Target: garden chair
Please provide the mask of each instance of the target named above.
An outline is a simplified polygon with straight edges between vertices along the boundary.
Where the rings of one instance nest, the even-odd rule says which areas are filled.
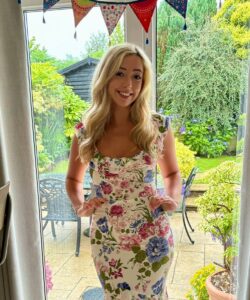
[[[53,223],[61,221],[63,225],[65,221],[77,222],[77,232],[76,247],[75,256],[79,256],[80,249],[81,231],[81,218],[76,215],[72,207],[70,200],[67,195],[65,187],[65,181],[59,179],[53,178],[46,178],[39,181],[40,192],[42,211],[42,218],[45,222],[43,226],[43,231],[47,225],[49,221],[51,222],[52,236],[56,239],[55,224]]]
[[[187,222],[189,226],[191,231],[193,232],[194,230],[190,223],[187,213],[186,202],[187,197],[190,195],[190,188],[196,175],[198,168],[194,167],[191,171],[188,177],[184,182],[182,190],[182,210],[181,208],[182,213],[182,217],[185,230],[188,237],[191,243],[194,244],[194,240],[191,238],[187,228],[187,224],[186,224]]]

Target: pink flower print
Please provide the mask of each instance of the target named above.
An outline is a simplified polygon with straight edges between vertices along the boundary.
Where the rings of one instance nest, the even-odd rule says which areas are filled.
[[[121,182],[120,187],[124,189],[127,189],[129,186],[129,181],[125,181],[125,180]]]
[[[139,193],[139,196],[142,197],[148,197],[153,195],[154,193],[152,186],[145,186],[143,191]]]
[[[113,205],[110,209],[110,214],[111,216],[115,216],[118,217],[123,215],[124,210],[122,206],[118,205]]]
[[[149,237],[150,236],[154,235],[155,231],[154,230],[154,225],[151,223],[145,223],[140,227],[139,231],[139,235],[140,235],[142,239],[145,239]]]
[[[113,178],[118,176],[118,174],[112,173],[108,171],[105,171],[104,174],[106,178]]]
[[[145,162],[147,165],[151,165],[152,164],[152,160],[150,156],[146,154],[146,155],[143,156],[143,158]]]
[[[132,250],[132,247],[137,246],[139,245],[141,241],[141,237],[138,235],[134,235],[132,236],[121,236],[120,239],[120,246],[123,250],[130,251]]]
[[[123,269],[120,268],[116,271],[110,273],[115,277],[116,280],[118,277],[123,277],[121,270]]]
[[[174,245],[173,235],[170,235],[168,239],[168,243],[172,248]]]
[[[153,194],[153,190],[152,186],[145,186],[144,189],[145,193],[146,191],[147,196],[152,196]]]
[[[158,232],[159,236],[163,237],[169,232],[170,228],[169,224],[168,223],[164,217],[165,216],[160,216],[156,222],[156,226],[158,227]]]
[[[139,193],[139,196],[142,197],[147,197],[147,193],[144,191],[143,191]]]
[[[105,195],[106,194],[110,194],[112,191],[112,186],[110,184],[103,182],[101,182],[101,188]]]
[[[112,259],[109,263],[109,264],[111,267],[115,267],[116,266],[116,262],[117,262],[113,257]]]
[[[84,128],[84,126],[82,122],[79,122],[79,123],[75,125],[75,129],[80,130],[78,129]]]

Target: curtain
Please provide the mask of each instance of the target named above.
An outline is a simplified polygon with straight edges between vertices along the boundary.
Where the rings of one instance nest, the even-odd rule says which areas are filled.
[[[247,114],[244,155],[243,164],[243,174],[241,190],[240,225],[240,233],[239,254],[238,277],[238,282],[237,299],[250,299],[250,236],[249,232],[250,224],[250,150],[249,152],[250,146],[250,70],[248,76],[248,93]]]
[[[13,205],[10,236],[8,254],[6,262],[0,272],[1,287],[0,298],[8,300],[21,300],[34,299],[39,300],[45,298],[44,288],[42,247],[40,215],[39,214],[36,173],[36,162],[35,158],[32,113],[31,115],[32,108],[30,99],[27,57],[25,47],[25,41],[23,19],[21,8],[17,0],[1,0],[0,17],[0,59],[1,63],[0,72],[0,106],[1,148],[5,155],[0,154],[0,157],[6,161],[0,164],[0,182],[5,183],[8,179],[10,182],[10,193],[12,197]]]

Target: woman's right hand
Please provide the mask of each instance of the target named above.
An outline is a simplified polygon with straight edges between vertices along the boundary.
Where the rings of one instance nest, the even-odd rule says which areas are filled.
[[[80,217],[84,217],[91,216],[98,207],[99,207],[106,202],[108,201],[106,200],[108,199],[95,197],[88,200],[89,201],[84,201],[80,207],[76,209],[76,214]]]

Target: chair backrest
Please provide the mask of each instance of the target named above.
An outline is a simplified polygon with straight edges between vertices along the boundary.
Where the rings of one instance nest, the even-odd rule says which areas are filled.
[[[67,195],[65,187],[65,183],[63,180],[52,178],[47,178],[45,179],[41,179],[39,182],[40,191],[41,203],[47,207],[44,210],[48,211],[46,215],[42,218],[48,220],[61,221],[77,221],[78,217],[75,213],[72,207],[70,200]]]
[[[190,190],[190,188],[197,173],[198,169],[197,167],[194,167],[191,171],[184,185],[183,190],[183,196],[184,200],[189,194]]]

